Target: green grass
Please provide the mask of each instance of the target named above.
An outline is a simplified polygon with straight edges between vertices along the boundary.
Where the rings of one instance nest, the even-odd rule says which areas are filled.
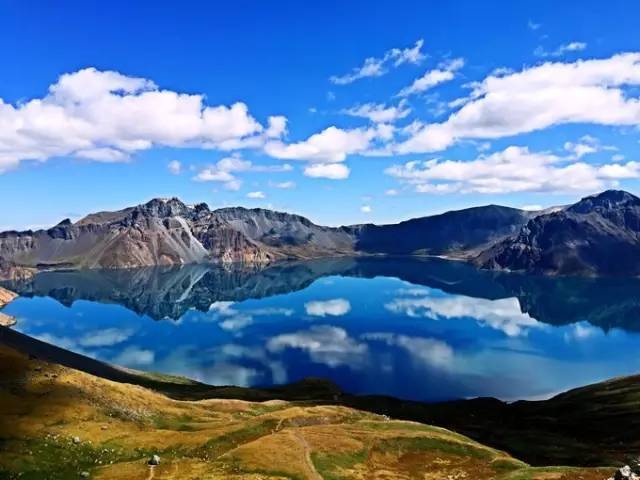
[[[181,431],[197,431],[198,429],[192,424],[193,418],[187,415],[185,415],[174,417],[163,415],[158,415],[153,417],[152,421],[155,428],[164,430]]]
[[[3,463],[4,471],[0,470],[0,478],[27,480],[66,480],[77,479],[82,471],[90,472],[93,468],[114,463],[148,458],[152,453],[146,449],[124,450],[113,446],[95,445],[85,442],[76,445],[69,438],[48,438],[3,442],[2,449],[7,461]]]
[[[471,440],[465,436],[443,428],[430,425],[413,422],[408,422],[395,420],[391,421],[374,421],[367,420],[363,421],[359,421],[357,425],[362,426],[368,429],[380,431],[397,431],[437,433],[445,433],[449,436],[460,440],[464,442],[470,442]]]
[[[237,430],[232,431],[211,439],[203,446],[198,448],[194,455],[207,459],[214,459],[239,446],[255,440],[273,432],[278,424],[278,420],[274,419],[270,419],[257,423],[253,423]]]
[[[366,448],[356,452],[334,454],[315,452],[311,454],[312,461],[319,474],[326,480],[341,480],[350,477],[342,476],[338,470],[347,470],[358,464],[366,461],[368,453]]]
[[[487,460],[492,458],[493,454],[490,450],[476,447],[472,445],[435,438],[419,437],[397,437],[389,439],[384,439],[376,443],[376,449],[385,452],[394,452],[398,455],[403,452],[414,451],[424,451],[437,450],[444,453],[457,456],[464,456]]]

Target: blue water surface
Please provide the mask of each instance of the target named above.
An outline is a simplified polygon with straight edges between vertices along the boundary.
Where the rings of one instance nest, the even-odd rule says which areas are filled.
[[[32,282],[6,285],[22,295],[2,311],[17,318],[16,329],[31,336],[93,358],[136,369],[181,375],[215,385],[265,386],[292,382],[307,377],[325,377],[352,393],[383,394],[410,399],[432,401],[492,395],[505,400],[545,398],[573,387],[640,371],[640,282],[634,279],[602,279],[550,278],[483,272],[461,263],[432,259],[342,258],[282,264],[262,269],[227,268],[199,265],[170,268],[40,273]]]

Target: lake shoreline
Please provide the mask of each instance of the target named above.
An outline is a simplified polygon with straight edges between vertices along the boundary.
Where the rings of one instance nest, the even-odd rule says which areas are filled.
[[[6,289],[0,286],[0,310],[18,297],[16,293]],[[16,318],[5,314],[0,311],[0,327],[10,327],[14,326],[17,322]]]
[[[572,390],[543,401],[520,401],[508,403],[492,398],[482,398],[434,403],[401,400],[390,396],[347,394],[330,381],[319,379],[308,379],[288,385],[260,389],[230,386],[212,386],[178,377],[144,373],[107,364],[54,346],[7,328],[0,328],[0,343],[31,357],[74,369],[116,382],[138,385],[179,400],[232,399],[263,402],[273,400],[284,400],[309,405],[339,405],[404,420],[410,420],[451,429],[488,445],[508,452],[534,465],[558,464],[576,466],[598,466],[617,463],[638,450],[637,440],[630,441],[627,433],[640,423],[640,418],[634,405],[629,404],[628,399],[634,392],[640,393],[640,376],[620,378]]]

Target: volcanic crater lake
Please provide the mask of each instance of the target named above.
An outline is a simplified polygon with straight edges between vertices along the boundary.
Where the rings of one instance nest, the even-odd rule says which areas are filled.
[[[391,258],[338,258],[278,264],[264,269],[195,265],[171,268],[42,272],[29,282],[4,285],[22,295],[2,311],[17,318],[16,329],[35,338],[96,359],[135,369],[181,375],[214,385],[264,386],[287,383],[313,376],[331,379],[347,392],[361,394],[384,394],[408,399],[434,401],[492,395],[505,400],[545,398],[574,387],[640,371],[640,280],[632,279],[551,278],[479,271],[464,263],[433,259]]]

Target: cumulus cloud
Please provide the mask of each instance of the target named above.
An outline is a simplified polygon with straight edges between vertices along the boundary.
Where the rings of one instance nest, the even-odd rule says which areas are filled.
[[[145,367],[154,363],[155,359],[155,354],[152,350],[144,349],[133,346],[132,347],[128,347],[115,357],[113,358],[112,362],[119,365],[127,367]]]
[[[106,329],[94,331],[85,334],[78,340],[78,344],[84,347],[101,347],[112,346],[125,341],[133,335],[134,331],[131,329],[110,328]]]
[[[513,337],[522,335],[532,328],[543,328],[541,323],[521,311],[519,301],[515,298],[492,300],[459,296],[426,296],[422,298],[398,298],[385,305],[386,310],[396,313],[400,313],[412,317],[423,317],[433,319],[472,318],[482,324],[503,332],[507,335]]]
[[[411,111],[406,102],[403,100],[396,106],[390,106],[388,107],[384,104],[369,103],[342,110],[344,114],[356,117],[366,118],[375,123],[391,123],[406,117]]]
[[[631,161],[625,164],[617,163],[597,166],[547,153],[530,152],[527,147],[511,146],[502,151],[482,156],[470,161],[446,160],[435,159],[424,161],[413,161],[390,167],[384,172],[414,186],[418,193],[451,193],[455,192],[491,194],[517,192],[551,192],[596,191],[605,187],[614,186],[619,179],[640,178],[640,163]]]
[[[387,51],[381,58],[370,57],[365,60],[362,66],[354,68],[350,73],[343,75],[330,77],[331,82],[338,85],[344,85],[352,83],[360,79],[370,77],[378,77],[383,75],[388,72],[389,67],[397,67],[406,63],[418,64],[426,57],[421,51],[424,41],[421,39],[417,41],[413,47],[402,49],[394,48]]]
[[[168,163],[167,167],[170,173],[174,175],[178,175],[181,174],[182,170],[182,165],[180,161],[176,160],[173,160]]]
[[[450,345],[443,341],[431,338],[415,337],[405,335],[381,332],[382,333],[371,333],[363,334],[360,338],[363,340],[382,342],[390,346],[397,347],[404,349],[415,359],[432,367],[450,367],[454,359],[454,351]]]
[[[245,172],[287,172],[293,169],[290,165],[286,164],[280,165],[254,165],[251,161],[245,160],[238,154],[235,154],[220,160],[215,164],[204,168],[194,177],[194,180],[202,182],[218,182],[223,183],[224,187],[229,190],[237,190],[241,187],[242,181],[237,176],[238,173]]]
[[[342,164],[332,163],[327,164],[312,164],[304,169],[304,175],[313,178],[324,178],[334,180],[342,180],[348,178],[350,174],[350,169],[346,166]]]
[[[205,104],[203,95],[183,93],[162,89],[148,79],[127,76],[114,71],[101,71],[94,68],[88,68],[72,73],[64,74],[51,86],[45,96],[14,105],[0,100],[0,172],[14,167],[24,160],[44,161],[55,156],[72,156],[99,161],[125,161],[130,154],[156,146],[213,148],[222,150],[262,145],[268,138],[276,138],[285,132],[286,122],[283,117],[271,117],[266,128],[250,115],[247,106],[240,102],[229,105],[210,106]]]
[[[357,129],[345,130],[332,126],[320,132],[312,135],[304,141],[287,144],[280,141],[268,142],[265,147],[266,153],[273,157],[288,160],[303,160],[328,163],[345,161],[347,155],[365,151],[378,134],[377,129]]]
[[[363,213],[371,213],[372,211],[372,207],[369,205],[364,205],[360,207],[360,211]]]
[[[262,199],[266,198],[266,195],[261,191],[255,191],[247,193],[247,197],[253,199]]]
[[[505,75],[491,75],[482,81],[473,84],[471,94],[457,102],[460,109],[452,113],[445,122],[414,126],[413,130],[408,132],[409,138],[395,147],[398,153],[413,153],[443,150],[462,139],[486,139],[506,137],[538,130],[561,124],[582,123],[606,125],[638,125],[640,121],[640,100],[630,94],[627,87],[640,85],[640,53],[634,52],[615,55],[604,59],[580,60],[568,63],[550,62]]]
[[[402,89],[398,94],[398,96],[405,97],[415,94],[421,93],[430,89],[442,83],[452,80],[455,76],[455,72],[464,66],[464,59],[458,58],[444,63],[439,68],[428,71],[422,76],[417,79],[409,86]]]
[[[616,151],[617,147],[606,145],[602,145],[598,139],[589,135],[584,135],[576,142],[566,142],[564,145],[564,149],[571,154],[571,159],[579,159],[586,155],[596,153],[603,150]]]
[[[308,315],[324,317],[327,316],[341,316],[347,314],[351,309],[351,303],[347,300],[342,298],[333,299],[324,301],[312,301],[305,304],[305,310]]]
[[[344,365],[354,368],[362,365],[366,358],[368,351],[367,345],[350,337],[344,329],[327,325],[319,325],[303,331],[275,336],[267,341],[267,348],[270,352],[277,353],[287,349],[295,349],[307,352],[314,362],[324,364],[331,367],[336,367]]]

